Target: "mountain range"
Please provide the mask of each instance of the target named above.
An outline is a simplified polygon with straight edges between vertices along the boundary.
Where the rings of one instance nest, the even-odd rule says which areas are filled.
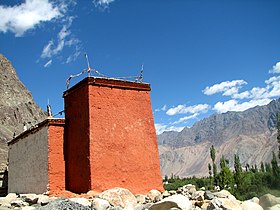
[[[162,175],[172,176],[171,174],[182,177],[197,176],[208,176],[208,165],[211,161],[210,156],[210,148],[212,144],[216,150],[216,162],[218,166],[220,158],[224,155],[229,161],[229,166],[233,169],[233,162],[234,154],[238,154],[244,168],[246,164],[253,165],[260,165],[261,161],[266,162],[270,162],[272,157],[272,151],[277,152],[278,148],[276,136],[277,135],[276,126],[276,113],[280,112],[280,99],[271,101],[268,105],[255,107],[242,112],[229,112],[222,114],[216,114],[197,122],[190,128],[186,127],[180,132],[171,131],[163,133],[157,136],[158,140]]]

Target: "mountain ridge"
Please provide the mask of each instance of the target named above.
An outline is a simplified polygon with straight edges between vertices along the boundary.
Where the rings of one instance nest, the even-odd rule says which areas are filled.
[[[210,163],[210,146],[214,145],[217,152],[217,164],[222,154],[230,161],[230,166],[233,167],[233,158],[234,154],[239,154],[242,164],[260,164],[261,161],[268,162],[271,160],[271,155],[272,151],[277,150],[276,131],[276,113],[280,111],[280,99],[271,101],[267,106],[257,106],[242,112],[229,112],[221,114],[214,114],[209,117],[197,122],[190,128],[185,128],[180,132],[165,132],[157,136],[159,145],[159,150],[161,162],[162,176],[172,174],[180,176],[208,176],[208,163]],[[196,153],[200,155],[198,157]]]
[[[20,134],[24,129],[24,123],[27,128],[41,121],[47,117],[45,112],[35,103],[31,93],[27,89],[19,79],[15,69],[14,68],[11,63],[4,55],[0,54],[0,170],[4,169],[7,163],[7,155],[8,151],[7,142],[15,136]]]

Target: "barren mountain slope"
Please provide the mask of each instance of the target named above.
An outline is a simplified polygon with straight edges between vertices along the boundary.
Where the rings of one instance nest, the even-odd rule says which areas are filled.
[[[41,121],[46,118],[46,114],[34,101],[31,94],[21,82],[18,77],[14,68],[9,60],[0,53],[0,169],[2,169],[6,162],[7,156],[7,142],[12,139],[14,134],[16,135],[20,134],[23,130],[23,126],[25,122],[29,126],[33,125]]]
[[[203,120],[198,122],[191,128],[186,128],[179,133],[175,132],[164,133],[158,136],[162,175],[178,175],[183,177],[190,176],[204,176],[208,175],[208,163],[210,163],[210,146],[214,144],[217,154],[215,159],[219,166],[219,160],[223,154],[230,162],[230,166],[233,167],[233,160],[234,154],[238,154],[244,167],[248,163],[249,165],[258,164],[262,161],[267,162],[271,162],[272,150],[277,151],[276,130],[276,113],[280,111],[280,98],[265,106],[259,106],[243,112],[230,112],[223,114],[215,114]]]

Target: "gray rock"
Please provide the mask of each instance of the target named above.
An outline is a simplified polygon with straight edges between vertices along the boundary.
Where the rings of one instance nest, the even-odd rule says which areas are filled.
[[[36,208],[37,207],[29,206],[25,206],[20,209],[22,210],[35,210]]]
[[[242,210],[263,210],[263,208],[258,204],[250,200],[248,200],[243,202],[242,201],[241,208],[242,206]]]
[[[214,199],[215,197],[215,195],[210,191],[205,191],[204,196],[205,199],[210,200]]]
[[[89,207],[84,206],[75,202],[71,201],[68,199],[57,199],[55,200],[50,202],[46,205],[38,208],[38,210],[71,210],[91,210],[91,208]]]
[[[137,199],[137,203],[141,204],[145,204],[146,202],[146,196],[144,195],[135,195],[136,199]]]
[[[164,191],[162,194],[163,198],[167,197],[171,195],[168,191]]]
[[[207,210],[221,209],[225,210],[229,209],[236,210],[242,210],[242,208],[240,202],[235,199],[227,198],[216,198],[212,200],[211,200],[208,206],[207,205]]]
[[[108,201],[112,206],[119,206],[123,208],[130,205],[130,204],[135,205],[137,204],[137,200],[133,194],[128,190],[123,188],[112,188],[101,193],[99,196],[101,198]]]
[[[151,206],[150,206],[149,210],[168,210],[172,208],[176,208],[175,207],[177,208],[178,206],[175,202],[169,201],[165,201],[163,200],[159,202],[154,204]]]
[[[148,198],[153,202],[157,202],[163,199],[162,198],[161,192],[157,191],[159,190],[154,190],[154,189],[150,191],[149,192],[147,195]]]
[[[262,196],[259,199],[259,204],[265,209],[267,209],[269,207],[276,206],[274,205],[280,204],[280,198],[273,196],[275,195],[268,194],[266,194]]]
[[[174,208],[179,208],[183,210],[191,210],[192,208],[192,204],[187,197],[186,197],[182,195],[172,195],[172,196],[165,198],[161,201],[154,204],[148,209],[150,210],[154,210],[167,209]]]
[[[171,190],[169,191],[170,195],[174,195],[178,193],[174,190]]]
[[[280,210],[280,204],[278,204],[271,207],[269,207],[265,210]]]
[[[92,202],[92,207],[96,210],[105,210],[109,208],[110,207],[110,203],[106,200],[99,198],[94,198]]]
[[[84,206],[86,206],[91,207],[91,203],[88,199],[84,198],[70,198],[69,200],[80,204]]]

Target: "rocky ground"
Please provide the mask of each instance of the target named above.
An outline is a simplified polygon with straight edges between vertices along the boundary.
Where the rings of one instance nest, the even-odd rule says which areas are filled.
[[[97,196],[91,196],[88,194],[83,197],[79,196],[71,198],[61,197],[53,197],[45,195],[27,194],[20,194],[10,193],[5,197],[0,197],[0,210],[18,209],[27,210],[31,210],[35,209],[42,210],[72,210],[76,209],[83,210],[88,210],[92,209],[99,210],[167,210],[174,210],[178,209],[187,210],[280,210],[280,198],[267,194],[259,198],[252,198],[251,200],[241,201],[237,200],[232,194],[225,190],[214,192],[206,191],[202,188],[197,190],[194,185],[189,184],[182,187],[175,191],[165,191],[162,193],[156,190],[152,190],[146,195],[133,195],[129,190],[121,188],[114,188],[103,192]]]

